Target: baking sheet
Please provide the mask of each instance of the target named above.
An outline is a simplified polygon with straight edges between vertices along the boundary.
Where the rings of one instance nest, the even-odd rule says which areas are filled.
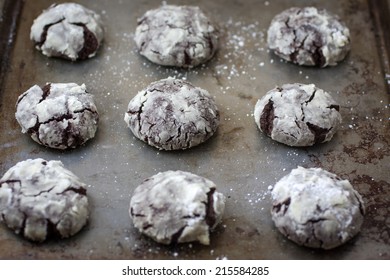
[[[367,1],[360,0],[322,1],[274,1],[234,0],[196,1],[198,5],[218,22],[222,31],[220,49],[215,58],[204,66],[186,70],[157,66],[138,55],[133,38],[137,18],[149,9],[160,6],[162,1],[90,0],[76,1],[102,14],[106,29],[104,44],[95,58],[77,63],[47,58],[35,50],[29,38],[29,32],[32,22],[52,1],[26,0],[23,5],[9,64],[0,95],[0,175],[21,160],[40,157],[50,160],[59,160],[89,185],[88,194],[91,204],[91,219],[86,228],[70,239],[36,244],[24,240],[4,226],[0,225],[0,259],[390,259],[390,199],[389,98],[379,43],[375,35],[379,27],[374,24]],[[330,251],[316,250],[300,247],[287,240],[274,228],[270,215],[270,186],[299,165],[306,167],[321,167],[349,180],[362,195],[366,204],[367,214],[360,234],[349,243]],[[148,177],[158,172],[178,169],[195,173],[214,181],[227,198],[226,209],[222,224],[212,233],[210,246],[187,244],[172,246],[160,245],[143,236],[132,226],[128,213],[129,201],[134,188]],[[150,83],[169,76],[182,78],[209,91],[215,97],[221,113],[221,123],[216,135],[204,144],[189,150],[170,152],[159,151],[134,138],[123,120],[129,99]],[[82,147],[71,151],[61,152],[39,146],[26,135],[22,135],[14,116],[15,104],[18,96],[34,84],[43,85],[47,82],[68,82],[85,83],[89,92],[93,94],[100,113],[99,129],[95,138]],[[341,104],[342,126],[331,142],[308,148],[292,148],[276,143],[262,134],[254,124],[253,111],[256,100],[277,85],[294,82],[313,83],[330,93]],[[352,49],[346,60],[336,67],[321,69],[297,66],[283,61],[267,51],[265,36],[269,23],[274,15],[289,7],[308,5],[323,7],[340,16],[351,29]],[[169,1],[169,4],[195,4],[184,1]]]

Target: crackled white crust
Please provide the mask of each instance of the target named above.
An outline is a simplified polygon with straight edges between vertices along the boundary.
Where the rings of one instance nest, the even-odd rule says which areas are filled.
[[[296,84],[286,84],[271,90],[256,103],[254,113],[255,122],[261,131],[276,141],[291,146],[310,146],[319,143],[330,141],[340,125],[342,119],[339,110],[339,106],[329,94],[321,89],[317,88],[314,84]]]
[[[88,140],[94,137],[98,126],[99,115],[92,96],[86,92],[86,88],[84,84],[80,86],[74,83],[49,83],[42,87],[35,85],[19,96],[16,106],[16,111],[15,116],[22,129],[22,133],[27,133],[31,136],[33,140],[42,145],[53,148],[62,149],[74,148],[83,144]]]
[[[31,28],[30,37],[35,44],[36,48],[49,57],[60,57],[74,61],[89,58],[94,56],[100,46],[104,36],[103,24],[99,15],[93,11],[79,4],[73,3],[64,3],[62,4],[53,4],[35,19]]]
[[[171,150],[186,149],[201,144],[211,137],[215,132],[219,124],[219,112],[214,100],[206,90],[195,87],[189,83],[179,79],[169,78],[152,83],[145,89],[141,91],[129,102],[127,111],[124,118],[126,123],[135,136],[150,145],[163,150]]]
[[[159,8],[147,11],[138,21],[138,25],[135,32],[135,41],[140,53],[154,63],[166,66],[189,67],[196,66],[205,62],[212,58],[218,47],[218,39],[219,33],[217,27],[213,25],[204,13],[197,6],[186,6],[164,5]]]
[[[336,175],[324,170],[320,168],[311,168],[307,169],[299,167],[291,172],[276,183],[272,191],[272,207],[271,214],[275,225],[283,235],[300,245],[315,248],[331,249],[343,244],[356,235],[360,230],[364,217],[365,212],[363,200],[359,193],[353,188],[349,181],[340,179]]]
[[[329,66],[333,66],[344,59],[350,50],[350,32],[346,25],[338,19],[338,17],[330,13],[324,9],[318,9],[314,7],[310,7],[298,8],[294,7],[286,10],[275,16],[269,27],[267,41],[269,49],[273,50],[275,54],[290,62],[301,65],[324,67]]]
[[[64,168],[60,161],[48,161],[41,159],[29,159],[18,163],[7,171],[0,180],[0,220],[17,233],[30,240],[40,242],[45,241],[47,238],[54,237],[66,238],[72,236],[81,230],[89,218],[88,199],[86,195],[86,185],[80,181],[78,177],[68,170]]]
[[[209,232],[221,221],[225,205],[225,199],[224,195],[216,191],[216,186],[212,181],[194,174],[188,172],[178,171],[165,171],[157,174],[149,178],[136,188],[130,202],[130,215],[136,228],[142,233],[163,244],[172,244],[197,241],[205,245],[209,245]]]

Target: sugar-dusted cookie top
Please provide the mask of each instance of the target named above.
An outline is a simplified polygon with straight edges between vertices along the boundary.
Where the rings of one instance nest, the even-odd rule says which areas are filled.
[[[138,25],[135,32],[135,41],[141,54],[154,63],[166,66],[191,67],[204,63],[213,57],[218,47],[218,40],[219,34],[218,29],[202,11],[199,7],[193,6],[186,6],[164,5],[159,8],[147,11],[138,21]]]
[[[97,13],[79,4],[73,3],[65,3],[61,4],[53,4],[34,20],[31,30],[30,37],[38,50],[48,57],[58,57],[74,61],[86,59],[94,56],[99,48],[104,36],[104,30],[101,18]]]
[[[225,205],[225,199],[224,195],[216,191],[216,186],[212,181],[197,175],[188,172],[178,171],[165,171],[157,174],[147,179],[136,188],[130,202],[130,208],[129,212],[135,227],[142,233],[163,244],[172,244],[197,241],[204,245],[208,245],[210,241],[209,236],[210,231],[221,221]]]
[[[330,94],[312,84],[303,84],[295,83],[293,84],[286,84],[271,90],[256,103],[254,111],[254,115],[255,121],[260,130],[276,141],[291,146],[310,146],[319,143],[330,141],[337,130],[341,122],[341,114],[338,112],[340,107]]]
[[[298,167],[277,182],[272,190],[272,207],[271,212],[274,223],[281,233],[291,240],[300,245],[314,248],[331,249],[343,244],[352,238],[359,232],[362,225],[365,213],[364,203],[361,196],[352,186],[348,180],[342,180],[334,174],[319,168],[308,168]]]
[[[324,9],[312,7],[306,7],[300,8],[294,7],[286,10],[275,16],[271,22],[268,31],[267,41],[269,49],[279,56],[286,60],[299,65],[316,66],[320,67],[333,66],[344,59],[350,50],[350,33],[348,27],[336,16]]]
[[[27,239],[34,241],[41,242],[51,237],[60,238],[66,238],[74,235],[82,229],[86,223],[89,217],[88,200],[86,193],[86,185],[80,181],[78,177],[70,171],[66,169],[60,161],[47,161],[39,158],[37,159],[29,159],[18,163],[9,169],[0,180],[0,220],[10,228]]]
[[[136,137],[152,146],[162,150],[174,150],[191,148],[204,142],[212,136],[217,130],[219,123],[219,111],[213,98],[206,90],[196,87],[185,81],[178,79],[170,78],[151,83],[146,89],[142,90],[129,102],[127,111],[124,118],[125,122]]]
[[[72,83],[49,83],[42,87],[35,85],[19,96],[16,106],[16,118],[22,129],[22,133],[27,133],[31,136],[33,140],[40,144],[51,148],[60,149],[76,148],[95,136],[98,127],[99,115],[92,95],[87,93],[85,84],[79,85]]]

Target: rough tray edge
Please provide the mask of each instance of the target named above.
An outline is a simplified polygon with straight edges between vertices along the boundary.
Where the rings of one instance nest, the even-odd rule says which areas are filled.
[[[381,60],[385,82],[387,89],[387,93],[390,94],[390,36],[388,35],[390,32],[390,8],[388,4],[388,0],[374,0],[376,1],[367,0],[371,15],[373,19],[375,28],[375,34],[377,38],[378,42],[378,50]]]
[[[0,84],[0,95],[2,94],[4,87],[4,82],[8,71],[10,56],[13,48],[16,35],[16,32],[20,16],[25,0],[5,0],[2,9],[2,17],[0,27]]]

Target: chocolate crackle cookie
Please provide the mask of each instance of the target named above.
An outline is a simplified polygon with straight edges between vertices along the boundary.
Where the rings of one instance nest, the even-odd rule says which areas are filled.
[[[164,5],[159,8],[147,11],[138,21],[138,25],[136,29],[134,38],[138,49],[141,54],[154,63],[166,66],[189,67],[196,66],[205,62],[212,58],[218,47],[218,41],[219,33],[217,28],[199,8],[195,6],[186,6]]]
[[[359,232],[362,225],[365,213],[364,203],[360,195],[347,180],[343,180],[331,173],[320,168],[311,168],[307,169],[299,167],[276,183],[272,191],[272,208],[271,212],[274,223],[281,233],[291,240],[300,245],[314,248],[331,249],[343,244],[352,238]]]
[[[22,133],[27,133],[31,136],[33,140],[42,145],[53,148],[62,149],[74,148],[83,144],[88,140],[94,137],[97,129],[99,117],[92,95],[88,94],[84,84],[80,86],[74,83],[49,83],[42,87],[35,85],[19,96],[16,106],[16,118],[22,129]]]
[[[316,66],[320,67],[333,66],[345,58],[350,49],[350,32],[346,25],[338,19],[338,17],[323,9],[318,9],[314,7],[309,7],[299,8],[293,7],[282,12],[274,17],[269,27],[267,41],[269,49],[273,51],[277,55],[288,61],[301,65]]]
[[[18,163],[8,170],[0,180],[0,220],[17,233],[28,239],[33,241],[42,242],[51,237],[67,238],[74,235],[82,229],[87,222],[89,216],[88,201],[86,193],[86,185],[80,181],[78,177],[64,167],[60,161],[48,161],[41,159],[29,159]]]
[[[194,174],[188,172],[178,171],[166,171],[155,175],[147,179],[140,185],[135,190],[130,202],[130,215],[136,228],[142,233],[163,244],[172,244],[197,241],[205,245],[209,245],[209,232],[221,221],[225,205],[225,199],[224,195],[216,191],[216,186],[212,181]]]
[[[127,111],[124,118],[125,122],[136,137],[152,146],[162,150],[171,150],[186,149],[195,146],[204,142],[214,134],[219,124],[219,112],[214,100],[206,90],[196,87],[189,83],[179,79],[168,78],[152,83],[145,89],[141,91],[129,102]]]
[[[48,57],[58,57],[74,61],[86,59],[95,56],[96,53],[103,39],[104,33],[103,25],[100,16],[96,13],[79,4],[73,3],[64,3],[62,4],[53,4],[34,20],[31,30],[30,37],[38,50]]]
[[[270,91],[257,102],[255,106],[254,115],[255,121],[260,130],[276,141],[291,146],[310,146],[319,143],[330,141],[333,136],[336,132],[341,122],[341,115],[339,112],[339,106],[328,93],[318,88],[313,84],[296,84],[286,84],[281,87],[277,87]]]

